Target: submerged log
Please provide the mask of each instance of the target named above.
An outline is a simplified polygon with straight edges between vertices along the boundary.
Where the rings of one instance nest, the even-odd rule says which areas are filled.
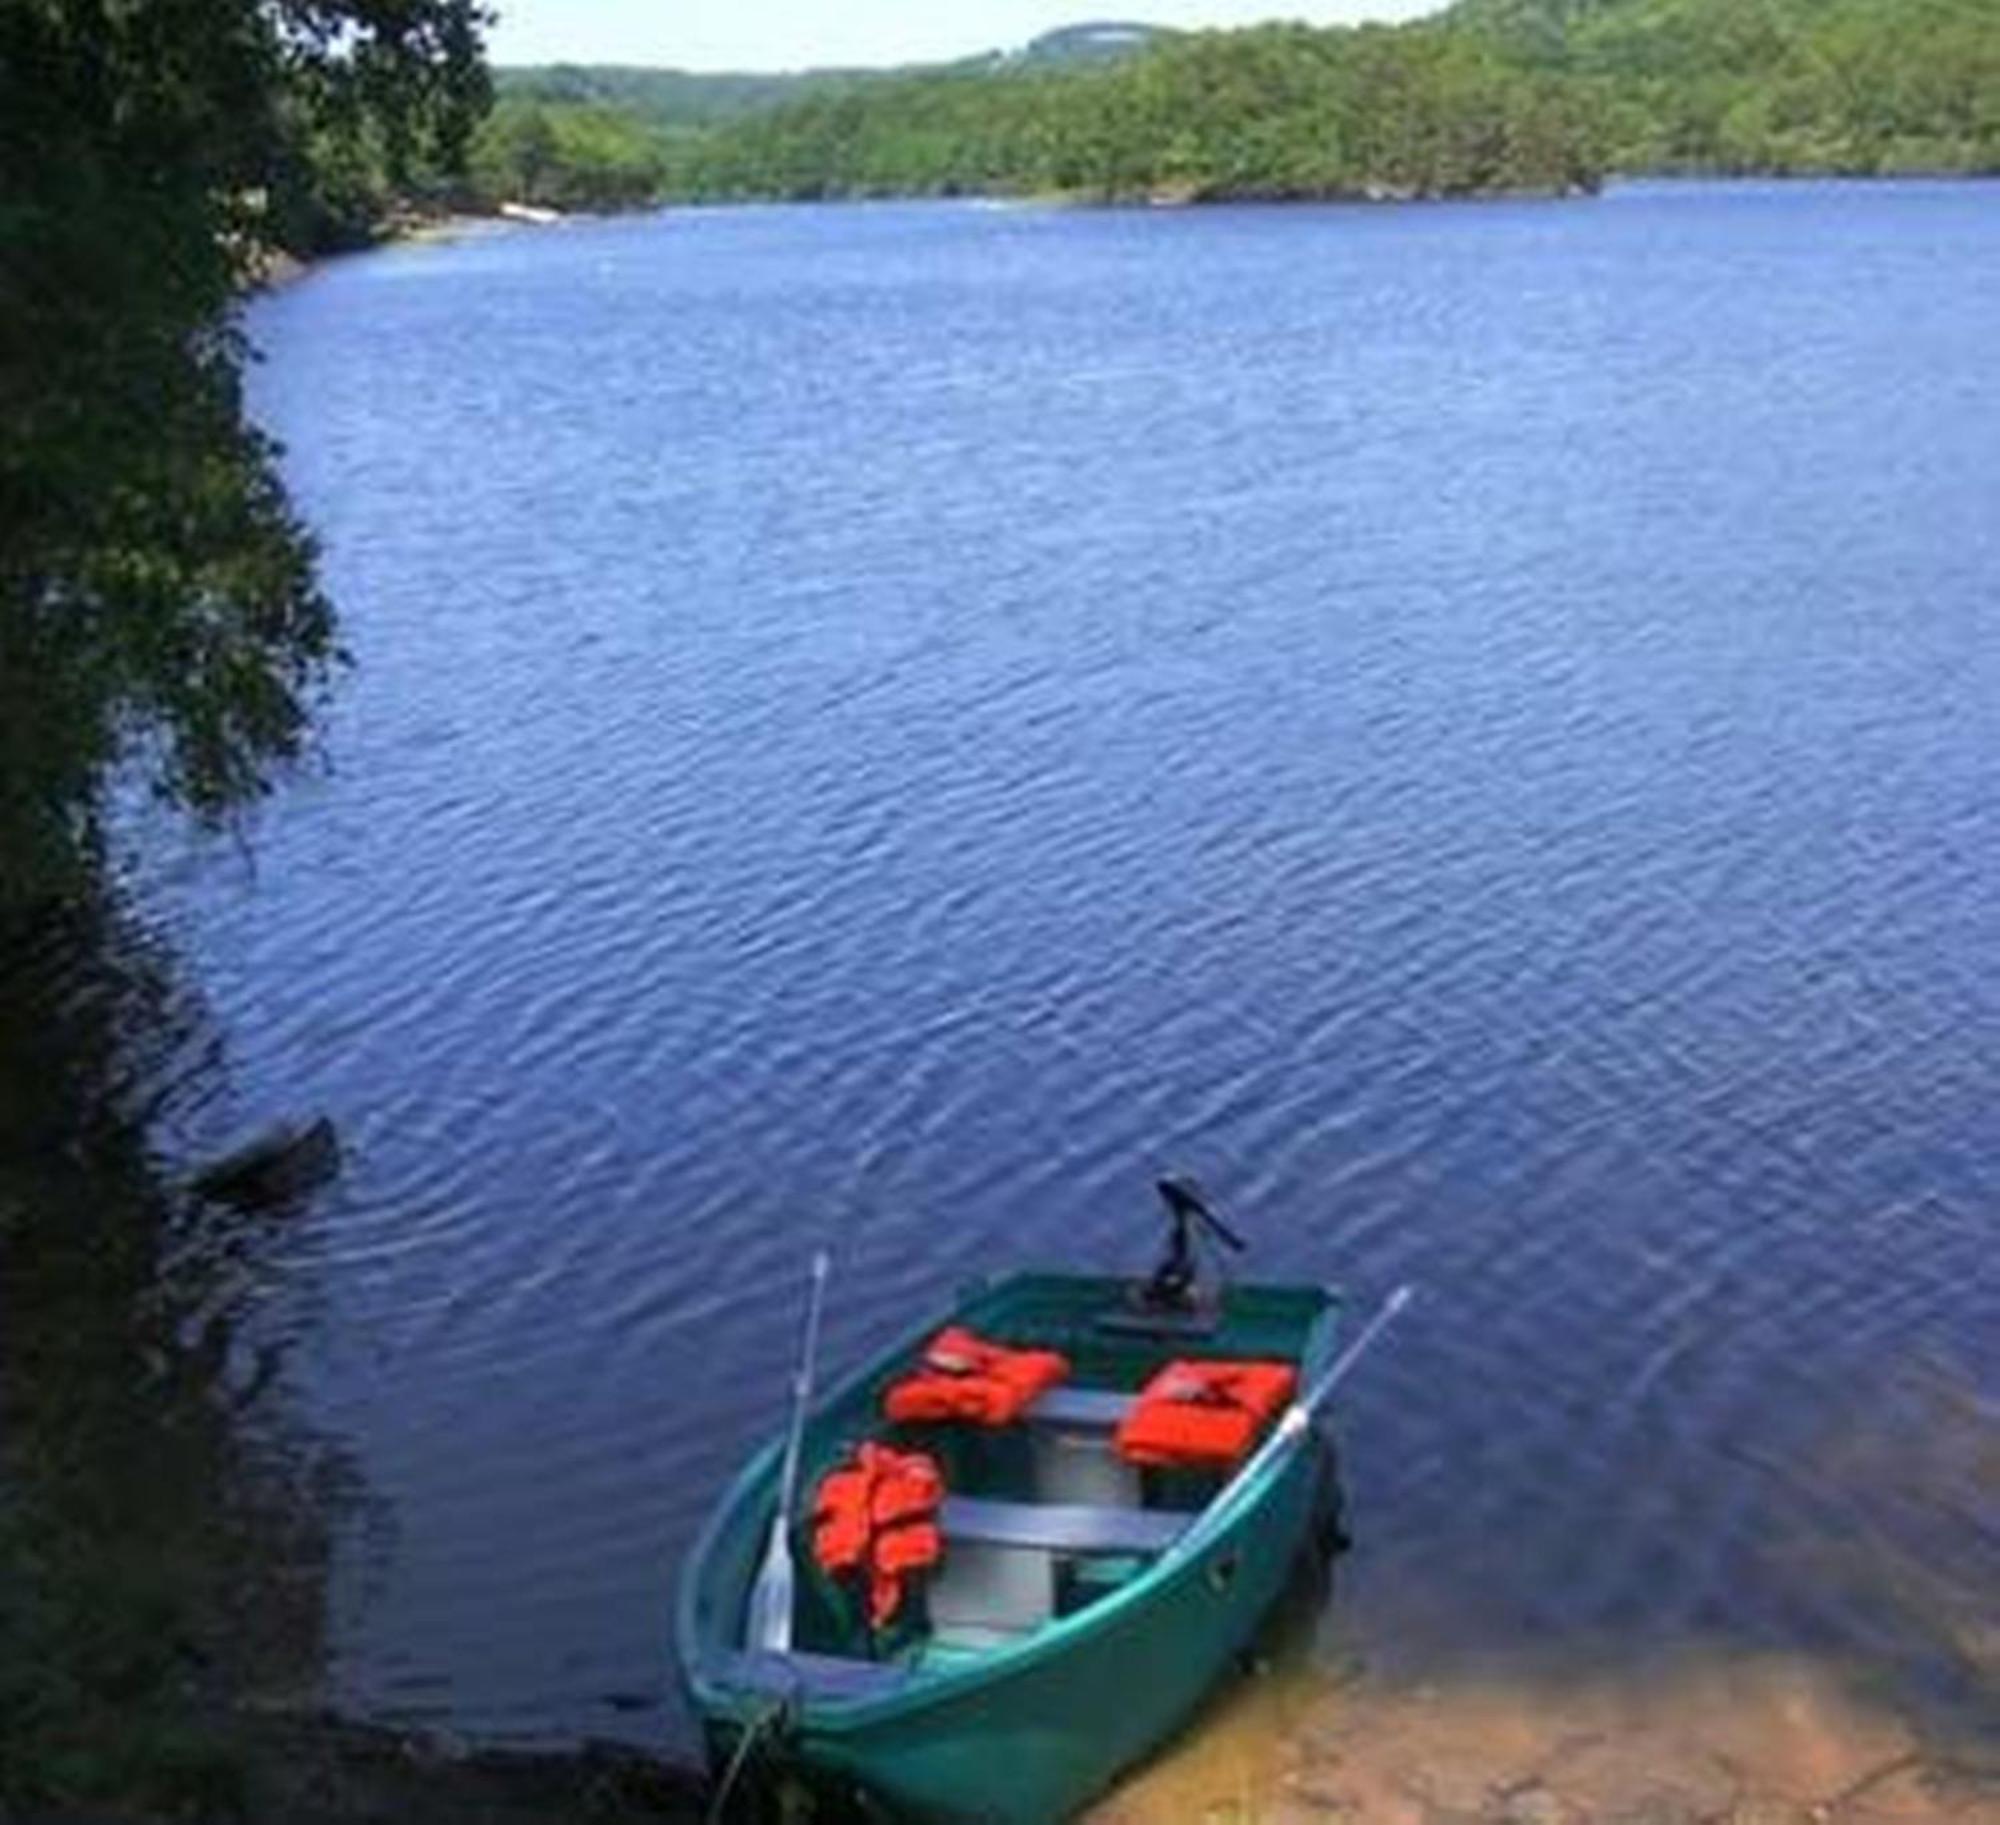
[[[197,1172],[189,1183],[198,1196],[247,1210],[261,1210],[288,1205],[335,1177],[340,1167],[340,1150],[337,1132],[331,1119],[323,1116],[301,1129],[281,1123]]]

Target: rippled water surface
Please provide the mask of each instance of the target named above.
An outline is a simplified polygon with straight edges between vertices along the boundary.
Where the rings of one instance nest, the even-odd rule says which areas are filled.
[[[331,1113],[349,1149],[345,1178],[298,1221],[276,1305],[308,1410],[350,1446],[367,1490],[337,1558],[337,1695],[360,1709],[502,1736],[677,1734],[664,1624],[672,1570],[733,1464],[779,1416],[810,1245],[837,1249],[827,1359],[848,1363],[974,1270],[1035,1260],[1137,1261],[1151,1245],[1150,1171],[1194,1168],[1255,1237],[1262,1272],[1425,1289],[1403,1332],[1352,1389],[1344,1431],[1357,1546],[1336,1583],[1329,1651],[1420,1673],[1510,1648],[1623,1658],[1688,1639],[1848,1657],[1935,1695],[1990,1694],[2000,1533],[1993,1455],[2000,1188],[2000,188],[1630,188],[1597,203],[1125,213],[894,207],[675,214],[393,251],[333,265],[256,308],[259,412],[284,437],[358,664],[329,721],[331,772],[274,804],[254,854],[188,857],[157,892],[229,1038],[230,1090],[188,1123],[191,1146],[272,1114]]]

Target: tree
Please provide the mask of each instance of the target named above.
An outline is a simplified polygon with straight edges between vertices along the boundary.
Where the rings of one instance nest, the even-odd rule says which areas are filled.
[[[273,445],[244,419],[238,300],[314,216],[319,171],[341,161],[401,172],[417,158],[455,159],[486,96],[476,0],[0,0],[0,919],[82,891],[102,850],[106,805],[116,783],[135,777],[200,818],[216,818],[258,794],[307,741],[313,705],[339,660],[332,611],[315,584],[312,548],[276,477]]]
[[[667,151],[661,133],[633,114],[588,102],[534,101],[504,95],[478,131],[471,153],[472,198],[487,207],[513,201],[583,210],[626,207],[650,201],[661,185]]]
[[[496,123],[496,160],[501,181],[507,193],[525,203],[539,203],[549,201],[545,185],[558,160],[558,140],[544,108],[531,104],[524,107],[506,110]]]
[[[1597,110],[1586,96],[1484,49],[1468,37],[1423,25],[1326,30],[1290,25],[1170,36],[1121,61],[1043,71],[1013,67],[886,77],[724,121],[679,155],[667,181],[678,194],[817,196],[1056,190],[1093,198],[1287,198],[1591,187],[1598,179]]]

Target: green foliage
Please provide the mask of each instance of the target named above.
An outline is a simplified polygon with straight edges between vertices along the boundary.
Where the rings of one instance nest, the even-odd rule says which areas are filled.
[[[1156,39],[1172,36],[1159,27],[1099,20],[1044,33],[1016,53],[989,52],[946,65],[911,65],[892,71],[823,68],[791,73],[697,72],[629,66],[564,64],[496,69],[494,88],[500,101],[613,110],[666,136],[685,135],[812,96],[825,96],[907,77],[979,73],[1025,68],[1048,69],[1121,60]]]
[[[1276,26],[1165,38],[1130,59],[1049,69],[1026,62],[996,72],[932,74],[804,100],[721,127],[679,158],[672,178],[681,193],[699,197],[1054,192],[1107,200],[1163,195],[1204,198],[1461,195],[1510,189],[1571,190],[1597,181],[1594,117],[1551,77],[1520,67],[1472,38],[1424,28],[1337,30]]]
[[[0,7],[0,739],[0,910],[75,891],[94,863],[108,789],[128,770],[197,815],[215,816],[261,791],[272,767],[300,750],[313,698],[337,658],[331,614],[313,584],[312,551],[275,478],[270,444],[243,420],[239,385],[246,351],[232,321],[233,302],[278,248],[299,242],[375,169],[395,173],[456,154],[483,95],[473,0],[9,0]]]
[[[471,177],[474,199],[489,206],[510,200],[566,210],[595,210],[635,206],[654,198],[663,184],[669,157],[666,138],[631,115],[603,105],[546,103],[503,97],[479,131],[472,146]]]
[[[843,86],[856,79],[835,71],[788,74],[701,73],[625,66],[560,64],[552,66],[495,70],[494,85],[498,102],[613,109],[663,133],[696,130],[790,101],[816,88]]]
[[[1598,96],[1614,129],[1613,159],[1620,169],[1798,173],[2000,172],[2000,10],[1989,0],[1461,0],[1448,19],[1526,66],[1555,71]]]
[[[1464,0],[1434,21],[1394,29],[1316,30],[1295,26],[1121,40],[1101,26],[1051,33],[1021,53],[875,76],[833,70],[769,78],[578,68],[508,73],[505,91],[548,110],[586,108],[601,135],[607,109],[650,127],[664,193],[693,199],[1043,192],[1102,199],[1449,195],[1589,189],[1608,171],[1873,172],[2000,170],[2000,10],[1989,0]],[[638,182],[646,163],[633,145],[612,158],[572,131],[569,151],[530,184],[511,166],[516,192],[603,198]]]

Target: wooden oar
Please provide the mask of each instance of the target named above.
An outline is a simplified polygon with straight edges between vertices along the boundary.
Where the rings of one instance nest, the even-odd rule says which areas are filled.
[[[747,1639],[753,1647],[776,1654],[791,1651],[796,1577],[790,1542],[790,1523],[795,1500],[803,1433],[811,1400],[823,1296],[830,1265],[828,1253],[820,1249],[813,1258],[807,1324],[799,1371],[793,1381],[793,1404],[776,1505],[764,1558],[750,1596]]]

